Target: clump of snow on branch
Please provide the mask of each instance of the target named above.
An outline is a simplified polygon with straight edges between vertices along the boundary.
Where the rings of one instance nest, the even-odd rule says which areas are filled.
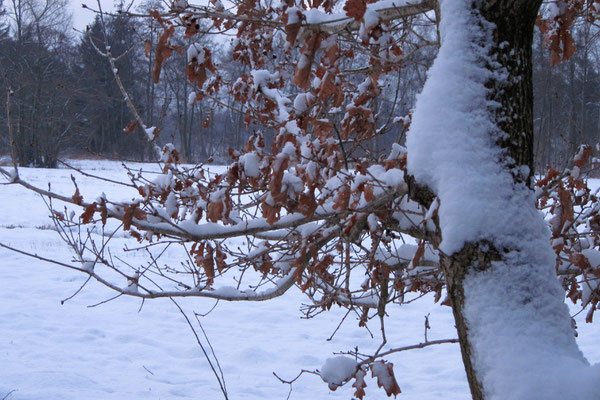
[[[326,382],[331,390],[333,390],[342,385],[353,377],[357,370],[358,366],[355,360],[345,356],[336,356],[338,357],[328,358],[320,370],[320,375],[324,382]]]

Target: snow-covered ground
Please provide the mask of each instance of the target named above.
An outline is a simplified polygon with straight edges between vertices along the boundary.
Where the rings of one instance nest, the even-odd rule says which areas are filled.
[[[61,305],[61,301],[71,296],[86,280],[82,275],[58,266],[0,249],[0,397],[12,400],[38,399],[223,399],[216,381],[190,329],[176,307],[168,300],[141,301],[122,297],[94,307],[90,307],[113,297],[113,293],[94,282],[89,282],[77,296]],[[299,309],[305,298],[297,289],[280,298],[262,303],[219,303],[209,315],[200,319],[222,367],[230,399],[286,399],[291,388],[275,379],[273,372],[285,379],[292,379],[303,369],[314,370],[335,352],[357,348],[366,352],[372,352],[379,344],[379,329],[375,323],[370,326],[375,339],[364,329],[358,328],[355,316],[350,315],[332,340],[327,341],[343,317],[345,310],[335,309],[309,320],[302,319]],[[448,398],[459,400],[470,398],[457,344],[446,344],[389,356],[405,400],[422,400]],[[16,186],[0,186],[0,242],[40,255],[69,261],[70,252],[51,228],[48,212],[40,196]],[[424,316],[430,314],[429,340],[456,337],[450,309],[435,304],[428,298],[407,306],[390,308],[386,327],[389,345],[395,347],[423,342]],[[352,387],[343,387],[332,393],[318,376],[304,374],[293,385],[290,399],[351,399]],[[73,191],[69,170],[21,169],[21,175],[32,183],[45,188],[50,181],[54,190],[70,195]],[[592,363],[600,362],[600,327],[586,324],[579,318],[579,345]],[[129,195],[116,185],[78,176],[77,181],[84,197],[120,191],[124,199]],[[77,163],[87,171],[123,179],[124,175],[118,162],[86,161]],[[206,299],[188,299],[178,301],[186,311],[204,313],[212,309],[216,302]],[[385,399],[384,392],[376,388],[376,382],[367,378],[367,399]],[[118,238],[121,245],[130,239]],[[179,262],[173,253],[173,263]]]

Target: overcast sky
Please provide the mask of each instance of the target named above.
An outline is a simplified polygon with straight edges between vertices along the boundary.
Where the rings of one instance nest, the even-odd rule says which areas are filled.
[[[85,4],[94,9],[98,9],[98,6],[96,0],[70,0],[70,9],[73,15],[73,27],[78,30],[84,30],[86,25],[90,24],[93,20],[95,15],[91,10],[82,8],[82,4]],[[115,9],[113,0],[100,0],[101,4],[104,11],[111,11]]]

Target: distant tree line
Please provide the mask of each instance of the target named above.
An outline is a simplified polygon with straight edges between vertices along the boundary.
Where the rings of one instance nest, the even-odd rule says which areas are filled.
[[[182,159],[188,162],[227,161],[230,148],[241,149],[254,131],[262,129],[268,142],[273,133],[246,117],[247,105],[236,103],[228,85],[224,84],[218,96],[208,97],[196,96],[194,84],[185,79],[186,50],[192,41],[179,33],[177,51],[181,52],[163,62],[160,83],[153,83],[157,44],[163,28],[152,18],[138,19],[127,15],[124,2],[118,4],[119,13],[96,18],[83,33],[73,32],[66,0],[0,0],[0,122],[0,154],[9,154],[9,131],[12,132],[18,163],[24,166],[55,167],[60,155],[94,155],[149,161],[152,156],[141,129],[126,129],[133,119],[115,80],[109,63],[101,54],[109,43],[111,53],[118,56],[117,69],[123,84],[148,125],[160,127],[159,143],[174,142],[180,151]],[[600,50],[597,39],[598,29],[590,23],[584,23],[575,30],[577,53],[566,62],[551,67],[548,52],[540,34],[534,43],[535,70],[534,74],[536,157],[538,169],[551,165],[563,169],[581,143],[596,144],[600,128]],[[413,54],[407,68],[401,68],[382,90],[378,105],[382,113],[392,113],[400,118],[386,126],[385,134],[377,136],[369,150],[385,153],[404,131],[417,95],[426,79],[427,69],[435,56],[435,45]],[[236,61],[228,38],[207,35],[194,41],[211,50],[224,77],[235,77],[244,73],[242,64]],[[159,0],[147,0],[135,10],[143,14],[164,7]],[[284,57],[283,52],[274,45],[273,57]],[[10,107],[10,131],[7,108]],[[361,54],[355,56],[358,65]]]
[[[574,30],[575,45],[578,49],[568,61],[551,66],[548,48],[544,46],[542,35],[538,32],[534,45],[534,124],[536,144],[535,150],[538,170],[543,170],[548,164],[559,170],[569,165],[569,160],[581,144],[597,145],[600,141],[600,48],[598,40],[599,27],[584,19]]]
[[[9,130],[14,140],[19,165],[55,168],[59,155],[98,155],[125,159],[148,160],[150,156],[143,132],[139,129],[126,130],[133,118],[117,85],[109,63],[101,54],[109,43],[111,54],[118,55],[117,66],[119,75],[130,96],[148,124],[161,127],[160,142],[175,142],[181,150],[183,159],[187,161],[223,160],[229,147],[241,147],[256,126],[244,124],[244,115],[233,110],[232,99],[205,99],[192,102],[192,87],[185,79],[185,55],[171,58],[163,65],[164,78],[158,86],[152,82],[154,55],[160,28],[156,22],[149,19],[142,21],[119,13],[97,17],[81,35],[71,29],[71,19],[67,9],[67,0],[0,0],[0,89],[2,94],[0,104],[0,154],[9,154]],[[140,11],[161,8],[160,1],[151,0],[140,5]],[[207,42],[217,53],[222,42]],[[226,68],[236,68],[235,64],[224,61]],[[189,44],[181,37],[181,50]],[[8,112],[10,108],[10,131]]]

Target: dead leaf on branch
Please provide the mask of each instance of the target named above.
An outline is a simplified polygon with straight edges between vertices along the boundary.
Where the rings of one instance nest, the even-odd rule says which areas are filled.
[[[411,262],[413,268],[417,267],[423,261],[423,257],[425,252],[425,242],[422,240],[420,240],[416,251]]]
[[[207,279],[207,285],[210,286],[213,284],[215,276],[214,265],[214,261],[213,257],[214,251],[213,247],[207,244],[206,247],[206,253],[202,261],[202,266],[205,272]]]
[[[355,377],[355,381],[352,385],[352,387],[356,388],[356,390],[354,394],[354,396],[360,400],[362,400],[365,395],[366,394],[364,389],[367,385],[364,379],[366,375],[365,371],[361,369],[360,369],[356,372]]]
[[[350,138],[367,139],[372,137],[376,134],[373,113],[370,109],[363,107],[353,107],[347,109],[347,113],[342,122],[341,127],[341,133],[342,139],[346,140]]]
[[[558,193],[561,209],[562,214],[561,215],[561,222],[560,226],[562,230],[567,223],[574,220],[574,213],[573,204],[570,192],[562,187],[562,185],[558,187]]]
[[[194,57],[190,60],[188,65],[186,67],[186,74],[188,79],[191,83],[195,83],[201,90],[208,76],[207,70],[213,73],[216,73],[216,69],[212,61],[212,52],[207,48],[205,47],[201,49],[202,51],[202,58]]]
[[[333,99],[332,107],[339,107],[343,104],[344,96],[341,86],[336,83],[334,74],[328,72],[323,79],[319,88],[318,95],[319,100],[325,103],[331,98]]]
[[[351,192],[351,189],[349,185],[344,185],[338,192],[332,209],[340,211],[346,210],[349,208],[349,204]]]
[[[330,121],[323,119],[313,119],[308,121],[312,123],[314,132],[317,137],[324,141],[330,137],[334,129],[333,125]]]
[[[185,27],[185,34],[183,38],[188,39],[192,37],[197,34],[200,30],[200,26],[198,18],[192,14],[187,14],[181,17],[182,23]]]
[[[574,165],[579,168],[583,168],[585,164],[589,162],[591,155],[592,157],[592,148],[589,146],[582,146],[577,154],[574,159]]]
[[[302,56],[297,66],[294,74],[293,83],[303,89],[307,89],[310,84],[310,77],[316,52],[320,47],[323,37],[319,32],[315,32],[309,38],[301,50]]]
[[[592,267],[588,259],[584,254],[578,253],[577,254],[573,254],[569,257],[569,261],[579,268],[583,271],[587,271],[592,270]]]
[[[362,20],[367,8],[367,0],[348,0],[344,6],[343,9],[346,13],[347,16],[353,18],[357,21],[361,21]]]
[[[63,213],[61,212],[55,211],[57,210],[52,210],[52,213],[54,217],[55,218],[59,221],[65,221],[65,217]]]
[[[108,218],[108,212],[105,200],[103,198],[100,207],[100,209],[102,225],[105,226]]]
[[[140,243],[144,240],[143,239],[140,233],[134,230],[135,229],[130,229],[130,235],[134,238]]]
[[[401,394],[401,390],[396,380],[393,370],[393,364],[388,362],[382,361],[378,361],[371,364],[372,377],[377,377],[377,384],[379,388],[383,387],[388,397],[394,396],[395,397],[400,394]]]
[[[327,39],[328,44],[324,50],[324,54],[323,58],[324,64],[331,68],[335,66],[335,64],[338,59],[340,54],[340,50],[336,40],[330,43],[330,39]]]
[[[227,255],[222,251],[220,246],[218,244],[215,249],[215,256],[214,258],[216,263],[217,269],[217,270],[220,274],[226,267],[227,266],[225,260],[227,259]]]
[[[364,196],[366,201],[370,203],[371,202],[375,199],[374,190],[372,185],[368,184],[365,184],[363,190]]]
[[[83,199],[83,198],[80,194],[78,187],[77,187],[75,192],[73,196],[72,195],[72,199],[76,205],[82,205]]]
[[[284,157],[282,161],[278,163],[278,168],[274,167],[270,175],[268,187],[273,201],[271,205],[275,206],[279,206],[285,201],[286,197],[286,193],[282,192],[283,186],[283,177],[286,170],[288,169],[289,161],[287,157]]]
[[[126,134],[131,134],[136,129],[139,124],[140,123],[136,120],[134,120],[130,122],[123,130]]]
[[[153,81],[155,84],[159,82],[160,74],[162,69],[162,65],[165,60],[171,56],[173,50],[168,41],[170,36],[174,34],[174,26],[170,26],[165,28],[159,39],[156,50],[154,65],[152,73],[153,77]]]
[[[169,22],[162,18],[158,10],[150,10],[149,13],[149,15],[157,21],[163,27],[169,24]]]
[[[572,27],[575,21],[582,10],[585,2],[581,0],[570,1],[568,6],[564,8],[563,12],[555,15],[553,20],[548,20],[540,16],[536,24],[542,33],[546,36],[544,40],[550,51],[551,58],[550,62],[552,66],[571,58],[575,52],[576,48],[574,40],[571,33]]]
[[[545,186],[552,181],[559,177],[560,177],[560,173],[556,170],[552,168],[550,168],[545,177],[536,183],[535,186],[541,188]]]
[[[593,321],[593,317],[595,309],[595,307],[591,307],[587,314],[586,315],[586,320],[585,318],[586,323],[592,323]]]
[[[211,222],[215,223],[221,220],[222,219],[225,206],[223,201],[211,201],[208,206],[207,211],[207,220]]]
[[[280,216],[281,207],[277,206],[273,206],[269,204],[265,201],[264,200],[261,204],[262,214],[266,221],[269,225],[272,225],[279,220]]]
[[[293,23],[289,23],[290,18],[288,13],[284,13],[282,16],[282,21],[284,25],[284,29],[286,33],[286,40],[292,47],[295,43],[299,32],[300,31],[303,15],[299,10],[296,10],[294,15],[292,19]]]
[[[87,224],[91,222],[93,218],[93,216],[96,210],[96,206],[97,204],[98,203],[94,202],[87,207],[80,217],[83,224]]]
[[[139,208],[139,203],[135,203],[125,207],[124,213],[122,219],[123,224],[123,228],[125,231],[129,230],[133,222],[134,218],[138,220],[146,220],[146,213]]]
[[[310,193],[303,193],[300,195],[297,210],[305,216],[309,218],[313,217],[318,205],[316,201],[314,190]]]

